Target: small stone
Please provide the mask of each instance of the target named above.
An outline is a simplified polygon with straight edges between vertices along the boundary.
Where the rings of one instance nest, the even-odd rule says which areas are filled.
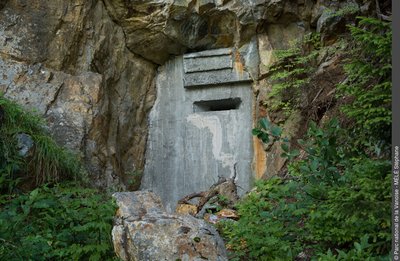
[[[217,222],[221,219],[216,215],[208,213],[207,212],[204,216],[204,220],[212,224],[214,224],[219,223]]]
[[[17,140],[17,146],[18,152],[20,156],[25,157],[28,155],[34,144],[34,142],[29,134],[21,133],[16,136]]]
[[[183,215],[188,214],[193,216],[197,214],[197,207],[195,205],[187,204],[178,204],[176,208],[176,213],[179,214]]]
[[[235,220],[239,218],[239,216],[238,216],[236,211],[231,209],[222,209],[222,210],[216,213],[216,215],[220,218],[228,218],[235,219]]]

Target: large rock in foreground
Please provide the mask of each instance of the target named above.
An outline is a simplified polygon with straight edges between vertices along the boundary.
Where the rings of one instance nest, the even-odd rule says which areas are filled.
[[[126,192],[116,193],[113,195],[119,208],[117,214],[116,221],[112,231],[114,248],[118,256],[123,260],[227,260],[225,245],[215,229],[204,221],[188,215],[184,216],[169,214],[165,211],[160,198],[151,192],[145,191],[139,191],[137,192]]]

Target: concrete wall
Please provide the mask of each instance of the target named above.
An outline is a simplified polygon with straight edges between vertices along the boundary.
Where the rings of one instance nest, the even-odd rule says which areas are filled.
[[[160,68],[157,79],[157,100],[150,114],[149,138],[146,154],[146,162],[142,184],[142,189],[150,189],[160,195],[165,205],[169,211],[174,210],[177,202],[180,198],[188,194],[208,189],[211,185],[217,181],[219,176],[230,177],[236,176],[239,193],[243,193],[250,188],[253,177],[251,166],[253,155],[251,130],[252,126],[252,103],[253,97],[249,75],[243,71],[238,71],[234,68],[233,55],[230,49],[217,50],[185,55],[168,62]]]

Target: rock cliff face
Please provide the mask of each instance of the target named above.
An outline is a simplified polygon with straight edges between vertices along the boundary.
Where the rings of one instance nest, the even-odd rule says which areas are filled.
[[[350,5],[368,13],[374,6],[363,1],[261,0],[157,0],[151,1],[129,0],[75,0],[71,1],[53,0],[3,0],[0,4],[0,90],[8,97],[45,116],[51,131],[58,142],[70,148],[80,150],[92,176],[100,186],[125,186],[128,182],[128,174],[143,169],[148,128],[147,116],[155,100],[155,78],[158,65],[163,64],[173,56],[195,51],[226,47],[240,48],[251,40],[258,49],[259,60],[249,59],[244,65],[250,72],[254,81],[255,101],[264,96],[263,89],[274,49],[287,47],[292,40],[297,39],[309,31],[319,31],[326,42],[333,41],[343,23],[341,16],[333,18],[324,15],[324,10],[336,10]],[[284,163],[273,161],[274,147],[267,156],[259,142],[255,141],[255,162],[254,169],[258,176],[276,173]],[[268,113],[257,109],[254,114],[254,119]]]
[[[0,11],[0,90],[8,97],[45,116],[48,121],[51,131],[58,142],[70,148],[80,150],[91,173],[100,186],[111,186],[123,184],[124,174],[128,172],[143,168],[147,129],[146,115],[152,106],[155,97],[154,80],[156,66],[131,52],[126,47],[124,31],[112,21],[102,1],[35,1],[4,1]]]

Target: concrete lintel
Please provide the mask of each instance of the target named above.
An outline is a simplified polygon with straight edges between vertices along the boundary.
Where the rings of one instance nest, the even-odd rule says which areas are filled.
[[[221,56],[212,56],[200,57],[188,59],[184,59],[183,64],[184,62],[184,73],[200,72],[216,70],[227,69],[233,68],[233,64],[232,57],[231,55],[225,55]]]
[[[241,82],[250,82],[251,78],[249,74],[245,71],[241,72],[233,71],[230,69],[224,69],[222,70],[218,70],[202,72],[187,73],[184,77],[184,84],[185,88],[189,88],[203,86],[221,85],[222,84]]]
[[[208,50],[200,52],[186,54],[182,57],[185,59],[188,59],[202,57],[222,56],[227,55],[231,55],[232,53],[232,49],[230,48],[222,48],[220,49]]]

